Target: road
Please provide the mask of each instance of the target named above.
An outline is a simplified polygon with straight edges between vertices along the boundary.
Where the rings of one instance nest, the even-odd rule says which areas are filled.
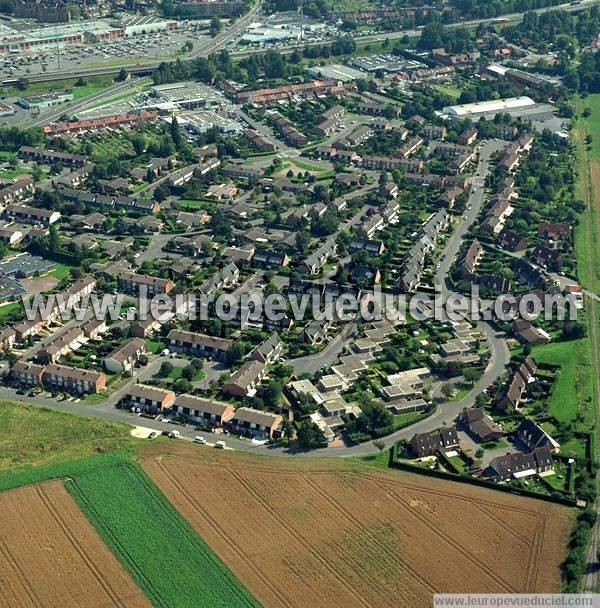
[[[59,105],[52,108],[37,115],[28,114],[26,118],[16,123],[16,126],[24,126],[31,127],[44,125],[57,120],[65,114],[71,115],[82,109],[87,108],[93,105],[100,105],[101,102],[108,101],[114,97],[129,90],[134,88],[140,84],[140,79],[135,77],[123,82],[116,83],[101,91],[74,101]],[[3,121],[10,122],[10,117],[6,117]]]
[[[489,324],[480,321],[479,328],[489,345],[490,358],[486,369],[472,390],[463,398],[457,401],[440,403],[433,415],[422,421],[383,438],[384,446],[389,447],[401,439],[408,439],[416,432],[428,432],[452,422],[462,409],[473,406],[478,395],[503,374],[510,359],[510,353],[503,336],[498,334]],[[15,397],[19,400],[68,412],[88,415],[106,420],[143,426],[160,432],[168,427],[162,422],[144,418],[116,408],[116,404],[132,382],[148,380],[157,372],[165,357],[153,356],[147,367],[139,371],[138,375],[101,404],[91,405],[69,401],[58,402],[44,397]],[[501,141],[483,142],[469,200],[470,209],[465,212],[466,219],[459,220],[453,232],[446,241],[439,269],[436,274],[436,281],[445,296],[450,293],[445,279],[459,251],[463,238],[469,227],[476,219],[483,205],[483,183],[489,167],[490,156],[507,144]],[[289,361],[296,373],[314,373],[323,367],[331,365],[357,330],[356,323],[348,323],[338,335],[318,354]],[[372,441],[361,444],[345,447],[329,447],[304,453],[310,456],[359,456],[373,452]],[[292,454],[285,449],[255,444],[249,441],[228,437],[228,446],[241,450],[284,455]],[[178,427],[184,439],[192,440],[197,432],[192,428]],[[14,390],[0,386],[0,398],[15,399]],[[159,249],[160,243],[153,240],[153,246],[143,254],[149,258],[154,257]],[[369,206],[365,206],[348,222],[354,226],[362,218]],[[358,196],[377,186],[372,184],[348,195]],[[61,329],[61,333],[68,329],[71,322]]]
[[[157,68],[160,62],[155,60],[143,63],[137,59],[132,60],[125,59],[121,64],[96,68],[82,68],[57,72],[50,71],[43,74],[26,76],[29,82],[42,82],[98,75],[113,74],[118,73],[123,67],[131,73],[149,74],[153,70]],[[260,2],[249,13],[238,20],[231,28],[224,30],[216,37],[194,49],[184,60],[191,60],[224,47],[240,34],[259,12],[261,7]],[[355,36],[357,43],[380,42],[387,39],[391,41],[407,36],[414,37],[420,35],[421,29],[414,29],[363,36]],[[573,5],[566,3],[556,6],[535,9],[531,12],[541,13],[560,9],[570,12],[580,11],[598,4],[600,0],[582,0],[581,4]],[[313,45],[322,45],[329,40],[321,40],[313,42],[292,44],[273,48],[278,51],[285,54],[292,53],[295,49]],[[494,24],[494,18],[487,18],[449,24],[445,26],[450,28],[461,27],[474,27],[480,24]],[[241,59],[256,53],[263,53],[266,49],[260,47],[231,53],[234,59]],[[514,13],[504,16],[512,21],[521,18],[525,13]]]
[[[345,325],[343,329],[327,344],[323,350],[318,353],[286,361],[291,366],[296,376],[306,373],[313,375],[323,368],[331,365],[338,357],[344,349],[348,342],[356,335],[357,329],[357,324],[353,322]]]

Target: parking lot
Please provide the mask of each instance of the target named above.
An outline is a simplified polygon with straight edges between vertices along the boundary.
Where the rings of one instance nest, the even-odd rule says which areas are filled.
[[[131,58],[138,58],[141,62],[150,59],[175,59],[181,52],[181,47],[190,40],[195,46],[209,40],[205,22],[196,22],[184,30],[152,33],[95,44],[45,49],[41,52],[10,54],[3,57],[0,61],[0,79],[7,79],[13,77],[25,77],[46,72],[62,70],[69,71],[79,68],[90,68],[119,65],[120,60],[131,65]]]

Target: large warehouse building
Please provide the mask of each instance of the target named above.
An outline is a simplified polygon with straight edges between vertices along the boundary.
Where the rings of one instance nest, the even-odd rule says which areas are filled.
[[[442,110],[442,114],[450,118],[463,118],[476,117],[480,115],[493,114],[501,112],[509,112],[513,114],[519,110],[531,108],[537,104],[531,97],[523,96],[519,97],[507,98],[498,100],[484,101],[445,107]]]

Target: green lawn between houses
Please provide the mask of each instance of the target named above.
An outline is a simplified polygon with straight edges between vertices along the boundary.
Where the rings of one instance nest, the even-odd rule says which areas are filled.
[[[549,396],[549,413],[560,422],[569,422],[576,418],[578,410],[578,404],[585,405],[592,394],[592,385],[593,379],[590,373],[589,352],[590,344],[588,339],[584,338],[580,340],[567,342],[553,342],[532,348],[532,355],[537,364],[546,364],[560,367],[560,371]]]
[[[2,400],[0,407],[0,491],[53,479],[63,479],[66,487],[95,528],[155,607],[162,608],[205,608],[256,607],[260,606],[144,473],[133,457],[135,450],[143,441],[132,438],[126,426]]]

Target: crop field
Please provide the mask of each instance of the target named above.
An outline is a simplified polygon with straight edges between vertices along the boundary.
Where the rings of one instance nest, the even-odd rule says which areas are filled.
[[[2,589],[0,604],[1,608],[79,608],[84,605],[88,608],[150,608],[151,604],[118,562],[86,519],[60,482],[54,481],[25,487],[0,494],[0,510],[3,514],[0,529],[0,578]]]
[[[135,463],[124,460],[118,465],[88,467],[69,476],[66,486],[112,551],[121,561],[156,608],[231,608],[256,608],[258,604],[179,514],[168,502]]]
[[[432,592],[558,592],[561,586],[560,567],[571,522],[567,510],[552,504],[460,484],[373,467],[364,462],[344,460],[285,460],[202,449],[197,447],[172,444],[146,448],[141,462],[144,470],[204,540],[264,607],[314,607],[332,604],[348,607],[392,605],[409,608],[431,606]]]

